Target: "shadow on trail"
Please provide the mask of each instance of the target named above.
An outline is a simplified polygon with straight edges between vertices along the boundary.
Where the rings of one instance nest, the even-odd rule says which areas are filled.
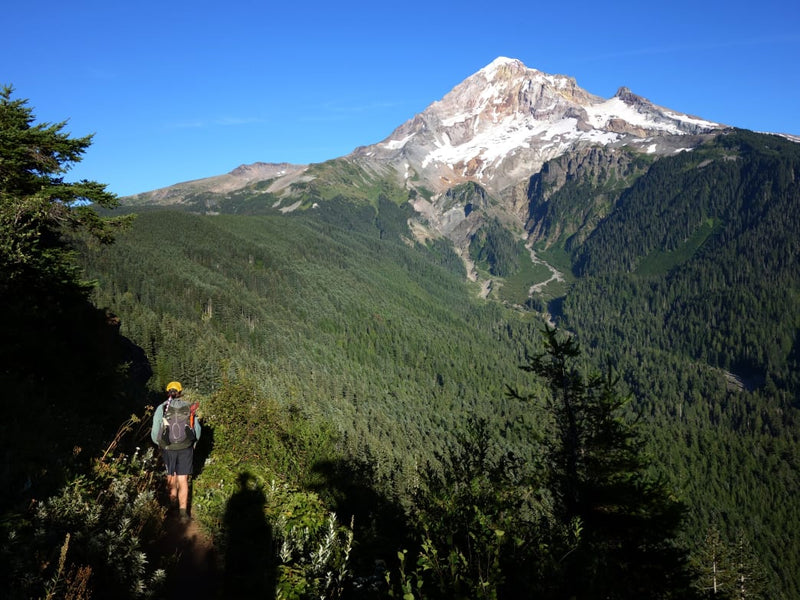
[[[224,564],[223,591],[222,598],[250,598],[269,599],[275,597],[276,569],[272,556],[273,535],[264,513],[266,498],[255,477],[247,472],[241,472],[238,477],[239,490],[229,499],[224,518]]]
[[[219,591],[221,587],[221,562],[213,542],[195,521],[181,522],[173,508],[169,512],[164,524],[164,533],[155,546],[156,554],[164,558],[167,577],[161,597],[166,600],[192,598],[199,600],[220,598]],[[214,448],[214,428],[201,422],[202,432],[200,438],[195,448],[192,480],[201,474],[206,461]],[[162,504],[169,507],[169,494],[166,484],[166,479],[162,477],[159,486],[159,497]],[[191,512],[194,485],[190,481],[189,492],[189,507]]]
[[[163,598],[168,600],[190,598],[197,600],[212,600],[219,597],[220,577],[218,556],[214,546],[195,522],[183,523],[178,518],[170,517],[165,523],[165,534],[159,543],[158,551],[164,556],[169,556],[168,576],[163,589]]]
[[[222,538],[219,551],[194,520],[185,524],[172,514],[165,522],[165,534],[160,541],[157,551],[167,558],[168,577],[161,596],[166,600],[181,600],[188,597],[197,600],[236,599],[275,599],[276,569],[272,553],[272,531],[264,514],[266,498],[256,479],[249,472],[241,472],[238,477],[239,490],[229,498],[224,517]]]

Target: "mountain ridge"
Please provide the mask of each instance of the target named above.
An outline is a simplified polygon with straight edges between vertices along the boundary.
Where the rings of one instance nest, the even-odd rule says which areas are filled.
[[[400,126],[381,142],[357,148],[346,156],[311,165],[255,163],[238,167],[226,175],[177,185],[126,199],[123,203],[132,206],[169,206],[208,213],[276,210],[284,213],[317,208],[321,203],[337,198],[377,206],[381,196],[399,204],[407,203],[414,210],[409,219],[412,235],[420,242],[437,237],[449,239],[464,263],[468,278],[480,280],[470,255],[470,244],[478,231],[494,219],[515,235],[535,241],[543,227],[535,221],[530,186],[548,162],[569,155],[572,172],[582,172],[579,162],[592,156],[595,148],[603,152],[609,165],[624,159],[631,152],[657,158],[693,149],[730,127],[659,106],[623,86],[608,100],[582,89],[573,78],[530,69],[517,59],[498,57]],[[603,209],[586,215],[590,224],[603,216]],[[478,185],[464,193],[455,190],[466,184]]]
[[[724,130],[727,126],[661,107],[623,87],[609,100],[582,89],[573,78],[563,75],[551,75],[529,68],[517,59],[499,57],[457,85],[443,97],[399,126],[385,139],[374,144],[358,147],[349,154],[339,158],[356,163],[367,171],[393,175],[401,185],[419,190],[429,189],[435,196],[464,181],[474,181],[495,195],[501,194],[539,170],[546,161],[578,147],[594,145],[616,146],[633,145],[646,153],[667,154],[695,147],[698,142],[692,135],[707,135]],[[309,166],[258,162],[241,165],[227,174],[181,183],[125,198],[129,204],[178,204],[186,194],[200,190],[216,193],[226,193],[260,181],[273,181],[267,190],[282,195],[292,195],[291,187]]]

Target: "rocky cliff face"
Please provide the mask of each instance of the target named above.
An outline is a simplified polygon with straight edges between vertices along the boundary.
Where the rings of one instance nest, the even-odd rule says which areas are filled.
[[[527,214],[519,215],[525,222],[525,228],[531,242],[544,242],[547,247],[565,238],[569,239],[567,246],[578,243],[588,235],[597,223],[610,212],[623,190],[649,166],[650,162],[633,152],[620,148],[593,147],[574,151],[551,160],[527,182],[520,186],[525,192]]]

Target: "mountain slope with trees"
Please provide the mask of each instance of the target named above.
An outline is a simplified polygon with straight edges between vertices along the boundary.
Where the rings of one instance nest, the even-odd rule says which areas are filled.
[[[793,589],[797,549],[781,536],[799,524],[789,494],[798,484],[792,465],[797,461],[793,338],[796,327],[792,263],[765,262],[760,272],[747,266],[762,256],[792,248],[791,218],[777,223],[774,215],[792,213],[797,200],[792,175],[793,145],[777,138],[739,131],[690,153],[639,164],[626,186],[617,181],[615,199],[593,225],[538,251],[543,256],[574,256],[574,282],[564,297],[550,303],[561,324],[577,334],[587,351],[587,360],[599,366],[610,360],[635,399],[627,408],[644,422],[648,450],[656,459],[656,468],[688,503],[686,543],[700,552],[709,528],[716,528],[732,546],[739,539],[753,544],[772,578],[772,593]],[[119,281],[140,281],[147,302],[157,306],[170,278],[181,278],[183,254],[194,253],[186,268],[200,269],[180,287],[192,310],[180,309],[194,325],[168,343],[152,340],[149,346],[185,356],[170,366],[193,374],[192,356],[206,369],[222,357],[255,351],[247,362],[277,397],[303,398],[306,403],[336,409],[323,414],[345,432],[350,453],[377,464],[375,482],[394,472],[386,486],[403,498],[414,492],[416,468],[458,438],[454,433],[467,424],[463,411],[488,419],[503,448],[538,460],[530,445],[497,417],[539,419],[504,396],[503,385],[519,380],[514,370],[526,345],[536,343],[539,318],[468,300],[458,259],[446,251],[447,245],[409,246],[405,223],[408,213],[390,203],[361,204],[342,198],[303,213],[258,218],[204,217],[166,213],[142,214],[138,220],[147,226],[116,250],[139,254],[152,234],[163,254],[163,268],[133,259],[125,261],[145,273],[166,273],[161,293],[148,275],[122,275]],[[187,338],[202,340],[203,317],[207,327],[226,331],[225,351],[210,357],[201,350],[216,343],[202,341],[193,349],[178,350]],[[789,170],[761,189],[762,208],[752,209],[753,184],[721,186],[722,179],[757,182],[783,166]],[[609,186],[600,176],[573,196],[609,193]],[[614,231],[640,237],[663,231],[653,242],[613,241]],[[720,284],[723,273],[753,274],[744,290],[735,280]],[[138,298],[133,288],[98,298],[115,307],[119,297]],[[712,190],[714,213],[699,202],[697,190]],[[91,269],[112,274],[116,267],[96,261]],[[259,284],[258,265],[276,265]],[[218,260],[224,247],[233,249],[232,259]],[[756,272],[782,285],[765,286]],[[410,302],[399,312],[385,303]],[[512,344],[499,355],[493,343]],[[686,212],[695,211],[691,227],[686,227]],[[223,289],[236,290],[234,295],[216,297]],[[166,329],[148,316],[155,332]],[[676,189],[666,200],[659,189]],[[214,382],[195,375],[201,387]],[[297,366],[309,376],[290,375]],[[259,304],[272,307],[265,313],[256,312]],[[683,237],[670,237],[680,224]],[[301,348],[295,360],[284,355]],[[782,498],[770,505],[763,498]],[[281,332],[292,344],[281,344]]]
[[[768,565],[797,564],[800,548],[783,534],[798,525],[796,505],[787,498],[796,490],[798,385],[797,340],[799,319],[798,208],[800,201],[800,147],[780,137],[735,131],[691,152],[658,161],[621,195],[615,207],[572,254],[577,279],[560,306],[563,325],[579,333],[584,344],[609,358],[625,376],[645,418],[653,423],[651,448],[670,468],[665,472],[696,509],[689,519],[698,526],[708,522],[734,540],[746,530]],[[788,589],[796,589],[792,568],[786,567],[783,578]]]

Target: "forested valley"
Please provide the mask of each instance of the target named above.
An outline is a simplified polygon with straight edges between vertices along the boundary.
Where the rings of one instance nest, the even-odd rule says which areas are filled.
[[[2,146],[2,378],[6,417],[2,424],[2,571],[9,598],[164,598],[174,576],[174,560],[156,550],[166,524],[160,466],[149,439],[149,420],[167,382],[178,378],[199,406],[203,425],[192,492],[192,515],[213,540],[221,558],[215,597],[334,598],[792,598],[800,595],[800,509],[793,498],[798,489],[798,361],[800,152],[794,144],[772,137],[736,131],[699,150],[656,161],[613,198],[613,206],[590,233],[577,239],[540,240],[537,253],[568,273],[569,284],[548,288],[525,306],[478,297],[477,285],[466,281],[461,260],[446,241],[411,242],[406,208],[378,191],[369,203],[339,195],[314,210],[282,214],[251,198],[218,216],[143,207],[136,216],[103,218],[73,200],[90,199],[101,214],[125,213],[99,185],[71,187],[59,179],[58,160],[78,160],[90,139],[71,140],[57,127],[36,127],[26,106],[5,92],[2,117],[19,135]],[[514,254],[505,232],[493,221],[474,256]],[[17,151],[21,145],[54,157],[50,172]],[[511,277],[523,253],[493,271]],[[567,189],[550,204],[575,201]],[[543,312],[553,315],[559,330],[546,327]]]

